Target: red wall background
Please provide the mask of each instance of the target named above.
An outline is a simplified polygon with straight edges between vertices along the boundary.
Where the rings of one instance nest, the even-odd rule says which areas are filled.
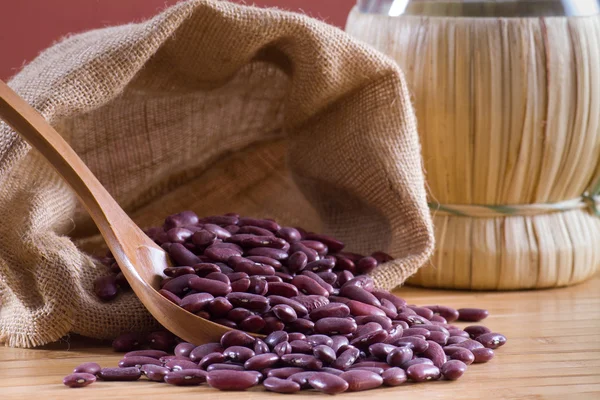
[[[5,80],[17,73],[23,65],[32,60],[41,51],[67,34],[140,20],[148,18],[167,6],[176,4],[179,0],[0,0],[0,79]],[[239,3],[253,4],[262,7],[277,7],[293,11],[303,12],[313,17],[318,18],[338,27],[343,27],[347,16],[356,0],[233,0]]]

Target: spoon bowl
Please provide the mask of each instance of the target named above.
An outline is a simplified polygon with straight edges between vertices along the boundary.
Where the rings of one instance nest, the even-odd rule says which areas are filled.
[[[0,117],[44,156],[75,192],[94,221],[131,287],[145,307],[163,327],[184,340],[198,345],[209,342],[219,341],[220,337],[231,328],[207,320],[189,312],[168,300],[158,292],[161,280],[165,277],[163,270],[171,265],[168,254],[144,233],[128,216],[69,145],[46,121],[42,116],[0,79]]]

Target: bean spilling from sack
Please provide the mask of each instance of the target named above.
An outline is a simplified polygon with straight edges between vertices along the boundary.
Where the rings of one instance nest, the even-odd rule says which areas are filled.
[[[199,316],[235,329],[224,334],[219,342],[197,346],[180,340],[166,330],[147,334],[125,333],[113,341],[113,349],[126,353],[116,368],[101,368],[97,363],[83,363],[62,381],[68,387],[84,387],[99,379],[107,381],[133,381],[145,376],[148,380],[177,385],[199,385],[205,383],[218,390],[245,390],[262,383],[266,390],[281,393],[294,393],[303,389],[312,389],[330,394],[371,389],[381,386],[398,386],[407,381],[418,382],[442,379],[455,380],[463,376],[469,364],[489,362],[494,356],[494,349],[506,344],[506,337],[481,325],[472,325],[462,329],[452,324],[455,320],[477,322],[489,316],[486,310],[475,308],[456,309],[442,305],[415,306],[389,292],[375,288],[373,279],[367,274],[393,257],[378,251],[368,256],[343,251],[345,245],[335,238],[291,227],[282,227],[273,220],[243,218],[236,214],[200,218],[192,212],[187,211],[167,217],[162,227],[148,229],[146,233],[169,254],[174,266],[166,269],[160,292],[165,298]],[[112,273],[96,280],[94,287],[96,296],[109,302],[128,286],[113,257],[109,254],[103,261]],[[265,334],[264,340],[250,335],[246,332]]]

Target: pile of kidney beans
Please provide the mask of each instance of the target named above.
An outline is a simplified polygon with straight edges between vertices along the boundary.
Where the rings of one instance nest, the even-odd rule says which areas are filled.
[[[197,346],[181,341],[165,330],[145,336],[127,332],[113,341],[114,350],[127,352],[117,368],[102,368],[96,363],[83,363],[64,379],[64,384],[71,387],[87,386],[98,378],[108,381],[133,381],[144,375],[147,379],[177,385],[198,385],[205,382],[211,387],[222,390],[244,390],[262,383],[267,390],[282,393],[291,393],[310,388],[330,394],[371,389],[382,385],[397,386],[407,381],[420,382],[440,379],[455,380],[461,377],[471,363],[485,363],[494,357],[494,350],[506,343],[506,337],[478,324],[461,329],[451,323],[457,320],[476,322],[487,317],[487,311],[475,308],[456,309],[438,305],[417,307],[384,290],[375,289],[373,280],[366,274],[392,257],[380,251],[367,256],[342,251],[345,244],[329,236],[307,232],[299,228],[281,227],[275,221],[246,218],[231,214],[200,219],[193,212],[187,211],[167,217],[162,227],[148,229],[147,234],[169,253],[174,266],[166,269],[160,292],[164,297],[195,314],[235,329],[268,335],[262,340],[239,330],[228,331],[219,342]],[[128,286],[110,254],[103,261],[113,273],[96,280],[94,290],[101,299],[109,301]],[[140,350],[143,345],[151,349]]]

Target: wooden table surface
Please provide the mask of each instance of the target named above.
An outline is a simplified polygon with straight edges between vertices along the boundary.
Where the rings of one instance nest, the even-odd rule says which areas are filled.
[[[440,398],[483,399],[497,398],[518,399],[554,398],[559,399],[600,399],[600,276],[585,283],[574,287],[539,291],[509,292],[468,292],[427,290],[412,288],[402,288],[396,292],[413,304],[442,304],[456,307],[479,306],[489,309],[491,315],[484,323],[494,331],[505,334],[508,338],[507,344],[496,352],[496,357],[487,364],[471,365],[464,376],[457,382],[442,381],[405,385],[393,388],[380,388],[368,392],[346,393],[338,396],[344,399],[357,399],[372,395],[378,399],[436,399]],[[218,392],[203,385],[199,387],[177,387],[142,380],[128,383],[99,381],[86,388],[70,389],[61,384],[62,378],[83,361],[97,361],[103,366],[116,366],[120,356],[112,351],[106,343],[73,337],[43,348],[29,350],[0,347],[0,399],[34,398],[45,399],[113,399],[138,398],[143,400],[212,396],[216,399],[259,399],[283,396],[255,388],[247,392]],[[304,391],[294,395],[293,399],[314,398],[322,394]]]

